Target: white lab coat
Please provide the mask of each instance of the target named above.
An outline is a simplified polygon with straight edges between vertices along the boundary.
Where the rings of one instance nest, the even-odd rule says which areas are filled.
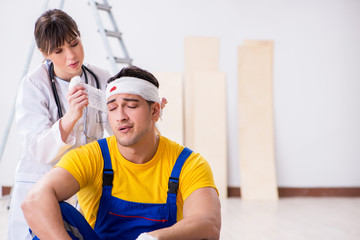
[[[87,112],[75,125],[66,142],[62,142],[59,126],[59,121],[57,108],[52,90],[48,72],[48,66],[49,62],[47,61],[35,68],[32,72],[25,76],[19,87],[16,102],[16,128],[19,135],[22,140],[20,159],[16,169],[11,201],[9,216],[9,223],[8,239],[13,240],[31,239],[29,233],[27,224],[20,206],[26,194],[33,185],[54,166],[63,155],[71,149],[86,144],[86,137],[84,133],[84,121],[86,118],[87,133],[85,134],[89,137],[103,138],[104,129],[111,133],[106,114],[93,108],[87,107]],[[57,90],[62,108],[64,115],[69,107],[66,98],[68,92],[69,82],[55,77]],[[99,80],[101,89],[105,89],[106,83],[110,76],[108,71],[93,66],[87,65],[87,67],[95,73]],[[94,78],[90,73],[86,71],[89,83],[96,87]],[[82,81],[85,82],[84,72],[81,77]]]

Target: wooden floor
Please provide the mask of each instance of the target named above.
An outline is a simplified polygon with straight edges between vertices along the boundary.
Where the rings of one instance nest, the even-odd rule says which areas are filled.
[[[224,240],[325,240],[360,240],[360,198],[338,198],[332,197],[330,198],[282,198],[276,202],[254,202],[244,201],[239,198],[230,198],[222,201],[222,224],[221,239]],[[6,240],[8,207],[9,198],[5,197],[0,200],[0,240]]]

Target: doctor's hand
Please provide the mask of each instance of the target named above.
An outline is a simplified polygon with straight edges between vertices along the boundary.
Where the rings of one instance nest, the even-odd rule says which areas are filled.
[[[165,109],[164,108],[168,102],[166,98],[164,96],[161,100],[161,104],[160,105],[161,109]]]
[[[67,95],[68,106],[68,110],[65,114],[60,120],[59,125],[61,136],[63,142],[66,143],[66,141],[77,121],[82,117],[84,108],[89,104],[87,95],[83,86],[79,85],[72,87],[69,91]]]
[[[67,96],[68,105],[69,107],[67,112],[66,115],[68,114],[71,116],[70,120],[76,121],[80,119],[82,117],[84,108],[89,104],[87,94],[84,87],[80,85],[78,85],[71,88],[68,93]]]

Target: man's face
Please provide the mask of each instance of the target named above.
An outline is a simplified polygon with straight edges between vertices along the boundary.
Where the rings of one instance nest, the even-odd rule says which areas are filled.
[[[121,146],[128,147],[133,146],[144,141],[153,135],[155,131],[155,123],[159,117],[159,104],[156,103],[149,105],[147,101],[138,95],[121,93],[119,94],[115,94],[109,97],[107,101],[108,113],[108,117],[111,127],[118,142]]]

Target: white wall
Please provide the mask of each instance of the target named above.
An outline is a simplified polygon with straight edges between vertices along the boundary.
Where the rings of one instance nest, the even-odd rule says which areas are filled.
[[[228,92],[228,120],[229,186],[240,186],[236,130],[237,116],[237,48],[244,39],[257,39],[274,40],[275,45],[274,58],[274,92],[276,159],[278,185],[282,187],[360,187],[360,43],[360,1],[350,0],[305,0],[301,1],[289,0],[176,0],[172,1],[160,0],[140,0],[134,1],[110,0],[117,22],[124,35],[124,39],[134,64],[154,72],[165,71],[184,72],[184,37],[189,36],[210,36],[220,38],[221,47],[220,60],[220,70],[226,72]],[[0,133],[3,134],[19,80],[21,76],[32,37],[34,23],[41,11],[43,0],[12,0],[2,1],[0,19],[1,36],[0,41],[0,65],[2,86],[0,90]],[[105,57],[101,40],[96,31],[96,23],[86,0],[66,1],[64,8],[78,23],[81,31],[86,54],[86,61],[111,69]],[[0,166],[0,185],[10,185],[16,159],[16,140],[6,148],[6,155]],[[32,66],[41,60],[41,56],[36,52]],[[56,6],[58,1],[52,0],[51,5]]]

